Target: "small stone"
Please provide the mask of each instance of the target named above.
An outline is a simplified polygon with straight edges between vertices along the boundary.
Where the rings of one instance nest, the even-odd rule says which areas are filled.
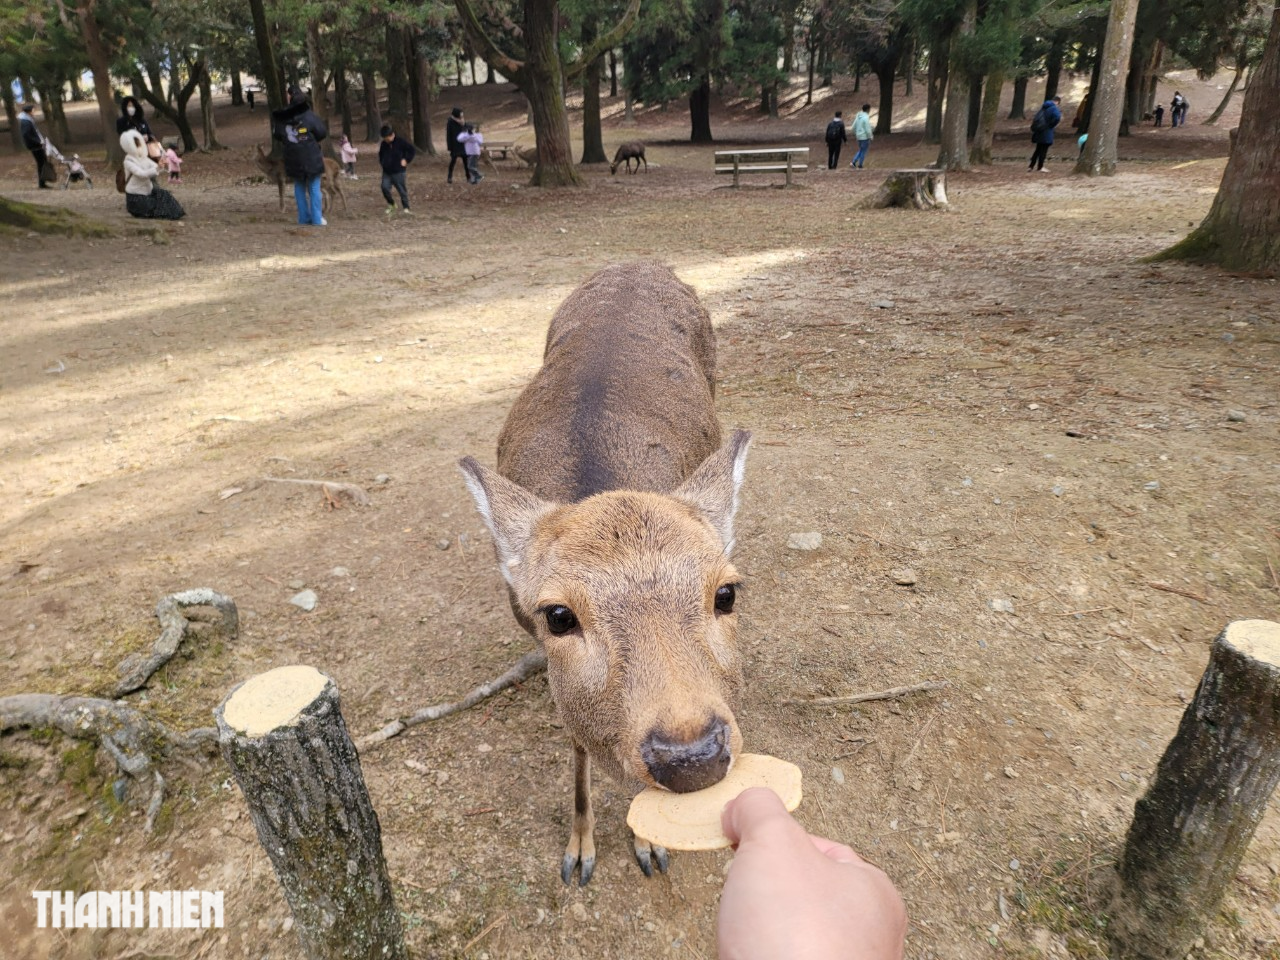
[[[1006,599],[997,598],[990,601],[990,607],[993,611],[1012,614],[1014,613],[1014,607],[1011,601]]]
[[[448,783],[450,776],[448,772],[441,770],[436,772],[435,778],[437,786],[442,786]]]
[[[914,586],[917,582],[917,576],[914,570],[910,568],[902,568],[892,572],[891,579],[895,584],[903,586]]]
[[[1154,492],[1160,490],[1160,485],[1159,481],[1151,481],[1144,484],[1143,489],[1148,492]]]
[[[1235,410],[1228,410],[1226,417],[1227,421],[1241,423],[1246,422],[1247,416],[1243,411]]]
[[[843,785],[845,782],[845,776],[844,772],[840,767],[836,766],[831,771],[833,780],[838,784]]]
[[[1006,777],[1012,779],[1018,779],[1020,774],[1010,766],[1005,766],[1002,771]]]
[[[292,916],[290,916],[285,918],[282,924],[282,931],[286,933],[290,932],[293,926],[294,921]]]
[[[656,925],[651,921],[646,921],[644,925],[644,929],[648,932],[655,932],[657,929]]]
[[[576,902],[571,905],[569,912],[573,919],[580,922],[585,922],[588,918],[588,913],[585,905],[581,902]]]
[[[1235,336],[1228,332],[1221,335],[1221,340],[1229,344],[1235,342]]]
[[[1051,491],[1054,496],[1061,497],[1064,492],[1064,487],[1060,485],[1056,485],[1051,488]]]
[[[383,485],[389,483],[390,479],[390,475],[383,473],[375,476],[374,481],[376,484]]]
[[[1040,409],[1039,404],[1035,403],[1030,403],[1028,406],[1028,410],[1034,411]]]
[[[1020,861],[1016,858],[1010,859],[1009,866],[1010,870],[1015,871],[1020,870]]]
[[[447,551],[451,545],[451,541],[447,539],[441,539],[437,541],[437,548],[442,551]]]
[[[298,579],[288,581],[288,587],[295,590],[302,590],[306,585],[305,581]]]
[[[318,597],[315,591],[307,589],[300,592],[291,597],[289,602],[293,605],[307,612],[313,611],[317,605]]]
[[[424,764],[414,759],[406,759],[404,762],[405,766],[410,769],[420,773],[425,774],[429,772],[429,768]]]
[[[483,753],[487,753],[492,752],[493,748],[490,744],[484,743],[480,743],[477,748],[478,752]]]
[[[336,578],[342,578],[347,577],[351,574],[348,568],[341,566],[337,566],[331,571],[331,575]]]
[[[972,487],[973,481],[971,477],[966,477],[962,479],[961,484],[964,487]]]
[[[892,309],[895,305],[895,301],[891,300],[878,300],[872,302],[871,306],[874,308],[883,309]]]
[[[822,534],[818,532],[799,532],[790,534],[787,543],[787,547],[794,550],[807,551],[812,551],[820,548],[823,540]]]

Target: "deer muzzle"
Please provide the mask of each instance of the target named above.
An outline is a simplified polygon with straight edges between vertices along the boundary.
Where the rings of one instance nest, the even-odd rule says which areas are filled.
[[[718,717],[712,719],[700,735],[689,742],[670,737],[659,728],[652,730],[641,746],[641,756],[650,774],[658,785],[677,793],[690,792],[706,788],[720,781],[727,773],[731,762],[730,729],[728,723]]]

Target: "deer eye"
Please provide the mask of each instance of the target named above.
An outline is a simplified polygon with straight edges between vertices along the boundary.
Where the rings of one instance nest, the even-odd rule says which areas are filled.
[[[736,597],[736,590],[734,584],[726,584],[718,588],[715,595],[715,608],[718,612],[725,613],[731,613],[733,609]]]
[[[557,604],[546,609],[545,614],[548,630],[553,634],[559,635],[567,632],[578,626],[578,621],[574,613],[567,607]]]

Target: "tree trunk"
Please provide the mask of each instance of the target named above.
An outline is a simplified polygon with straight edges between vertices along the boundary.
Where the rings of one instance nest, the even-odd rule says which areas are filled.
[[[1233,78],[1224,96],[1218,105],[1208,118],[1204,121],[1203,125],[1214,125],[1225,110],[1247,71],[1247,67],[1237,61],[1236,68]]]
[[[530,103],[535,131],[538,159],[531,182],[535,186],[547,187],[580,186],[583,182],[573,163],[567,108],[563,94],[564,77],[558,42],[559,13],[557,0],[525,0],[525,45],[528,59],[518,79]]]
[[[983,100],[984,76],[980,74],[970,74],[968,118],[966,134],[971,142],[977,134]]]
[[[582,80],[583,100],[583,150],[581,163],[586,164],[606,163],[608,159],[603,146],[601,121],[600,84],[603,65],[602,58],[597,58],[585,67]],[[581,40],[584,50],[594,42],[598,34],[598,26],[595,16],[589,15],[584,17],[581,27]]]
[[[1134,43],[1134,26],[1140,0],[1112,0],[1105,40],[1102,51],[1098,85],[1092,88],[1089,133],[1084,152],[1077,161],[1075,172],[1095,176],[1112,176],[1116,171],[1120,123],[1125,106],[1129,62]]]
[[[625,125],[632,125],[636,124],[634,113],[634,99],[631,90],[627,88],[624,95],[624,115],[622,123]]]
[[[1089,132],[1090,127],[1094,113],[1094,107],[1096,100],[1094,93],[1100,88],[1101,72],[1104,60],[1100,48],[1095,55],[1091,71],[1091,78],[1081,112],[1081,123],[1076,133],[1081,134]]]
[[[1246,89],[1240,124],[1221,183],[1210,211],[1201,225],[1179,244],[1159,255],[1163,258],[1191,259],[1217,263],[1227,269],[1274,275],[1280,272],[1280,150],[1275,149],[1280,140],[1280,6],[1276,7],[1264,55]]]
[[[900,62],[905,65],[903,71],[905,83],[904,96],[910,98],[913,94],[913,82],[916,64],[916,56],[917,46],[913,35],[909,34],[905,40],[904,49]]]
[[[352,135],[352,114],[350,98],[350,90],[345,63],[340,59],[335,62],[334,71],[334,80],[335,100],[340,116],[342,134],[350,139]]]
[[[385,28],[385,40],[387,95],[387,119],[398,134],[410,136],[410,98],[409,67],[406,56],[407,46],[405,28],[388,21]]]
[[[1055,39],[1051,44],[1050,50],[1046,57],[1046,84],[1044,96],[1044,100],[1050,100],[1057,95],[1060,79],[1064,48],[1062,39]]]
[[[339,708],[338,691],[331,680],[310,667],[291,665],[261,674],[236,687],[215,712],[221,751],[242,792],[261,844],[271,861],[293,915],[304,955],[311,960],[353,960],[376,957],[386,960],[405,960],[407,953],[383,853],[379,820],[369,800],[358,757]]]
[[[609,50],[610,97],[615,99],[618,95],[618,62],[616,50]]]
[[[935,38],[929,49],[929,66],[927,82],[927,98],[925,136],[925,143],[941,143],[942,135],[944,95],[947,88],[948,70],[949,38]]]
[[[179,86],[179,67],[176,59],[171,69],[172,85],[176,105],[170,105],[166,98],[157,91],[148,86],[141,76],[135,73],[133,80],[134,88],[139,91],[143,99],[154,107],[157,114],[172,122],[178,129],[183,142],[184,152],[191,152],[198,149],[198,144],[187,114],[188,101],[199,83],[200,73],[204,68],[204,59],[198,59],[194,63],[184,61],[188,72],[188,80]]]
[[[1143,105],[1143,111],[1144,115],[1153,111],[1158,88],[1159,74],[1165,48],[1163,40],[1157,40],[1151,59],[1148,81],[1146,85],[1145,97]]]
[[[280,71],[265,14],[264,0],[249,0],[253,24],[255,44],[259,57],[258,77],[264,86],[267,97],[267,122],[270,123],[270,111],[281,109],[284,105],[284,93]],[[269,138],[271,156],[278,159],[282,154],[281,145],[273,138]]]
[[[311,90],[311,107],[325,124],[327,129],[330,125],[330,112],[325,68],[319,32],[319,20],[312,20],[307,23],[305,35]]]
[[[79,77],[74,73],[68,77],[67,83],[69,90],[69,97],[71,102],[84,102],[87,98],[79,83]]]
[[[492,64],[485,60],[486,68],[486,73],[485,84],[496,84],[497,80],[495,71]]]
[[[437,152],[432,141],[430,118],[431,95],[434,84],[433,66],[430,60],[424,56],[418,43],[410,43],[409,60],[411,68],[411,87],[413,139],[414,145],[428,156],[436,156]]]
[[[711,94],[710,80],[709,76],[704,74],[699,85],[689,94],[689,105],[691,121],[691,142],[698,143],[713,143],[709,114]]]
[[[224,149],[223,145],[218,141],[210,74],[207,63],[202,63],[198,81],[203,140],[205,151],[219,150]]]
[[[1230,624],[1212,645],[1209,662],[1192,703],[1186,708],[1176,734],[1160,760],[1150,787],[1136,805],[1119,868],[1119,886],[1113,898],[1109,931],[1117,960],[1183,960],[1206,923],[1216,915],[1227,887],[1232,882],[1280,777],[1280,623],[1247,619]]]
[[[97,18],[96,7],[97,0],[78,0],[76,8],[90,70],[93,74],[95,94],[106,150],[106,159],[109,166],[117,168],[123,163],[123,153],[115,127],[115,107],[110,78],[110,54],[102,38]],[[11,130],[17,126],[11,122]],[[7,78],[4,85],[9,86]]]
[[[815,50],[809,47],[808,52],[807,75],[806,105],[812,105],[815,77]]]
[[[1025,120],[1026,94],[1030,78],[1022,74],[1015,78],[1013,90],[1013,100],[1010,112],[1007,119]]]
[[[25,147],[22,141],[19,122],[18,120],[16,103],[11,84],[4,83],[0,85],[0,97],[2,97],[13,149],[18,154],[25,152]]]
[[[56,146],[66,147],[69,143],[69,131],[60,95],[61,91],[57,85],[47,84],[38,87],[40,95],[40,106],[46,122],[46,132]]]
[[[877,122],[873,132],[877,135],[886,135],[891,132],[894,96],[894,78],[898,67],[896,62],[882,66],[876,70],[879,89]]]
[[[1131,48],[1123,90],[1124,94],[1121,114],[1120,135],[1129,136],[1129,125],[1137,125],[1141,123],[1142,107],[1144,96],[1144,79],[1147,59],[1151,52],[1140,45],[1136,44]]]
[[[1004,72],[1000,69],[992,71],[986,78],[980,108],[979,123],[970,154],[971,163],[987,165],[992,164],[992,151],[994,134],[1004,82]]]
[[[949,69],[949,77],[943,123],[941,147],[936,165],[944,170],[966,170],[969,164],[967,131],[968,125],[970,79],[967,70],[957,64],[952,64]],[[957,30],[957,38],[971,37],[975,29],[977,0],[966,0],[962,21]]]
[[[232,69],[230,72],[230,102],[232,106],[244,106],[243,89],[241,75],[239,69]]]
[[[360,74],[362,84],[366,118],[366,142],[377,142],[380,138],[380,128],[382,123],[376,83],[376,75],[372,69],[363,69]]]
[[[860,60],[855,63],[854,76],[854,83],[853,92],[857,93],[860,92],[860,84],[863,64]]]

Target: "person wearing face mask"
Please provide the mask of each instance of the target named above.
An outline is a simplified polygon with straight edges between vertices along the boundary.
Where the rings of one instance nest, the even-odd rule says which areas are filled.
[[[143,136],[144,142],[153,139],[153,135],[140,104],[134,96],[125,96],[121,102],[121,115],[117,120],[117,135],[122,134],[129,130],[135,130]]]

